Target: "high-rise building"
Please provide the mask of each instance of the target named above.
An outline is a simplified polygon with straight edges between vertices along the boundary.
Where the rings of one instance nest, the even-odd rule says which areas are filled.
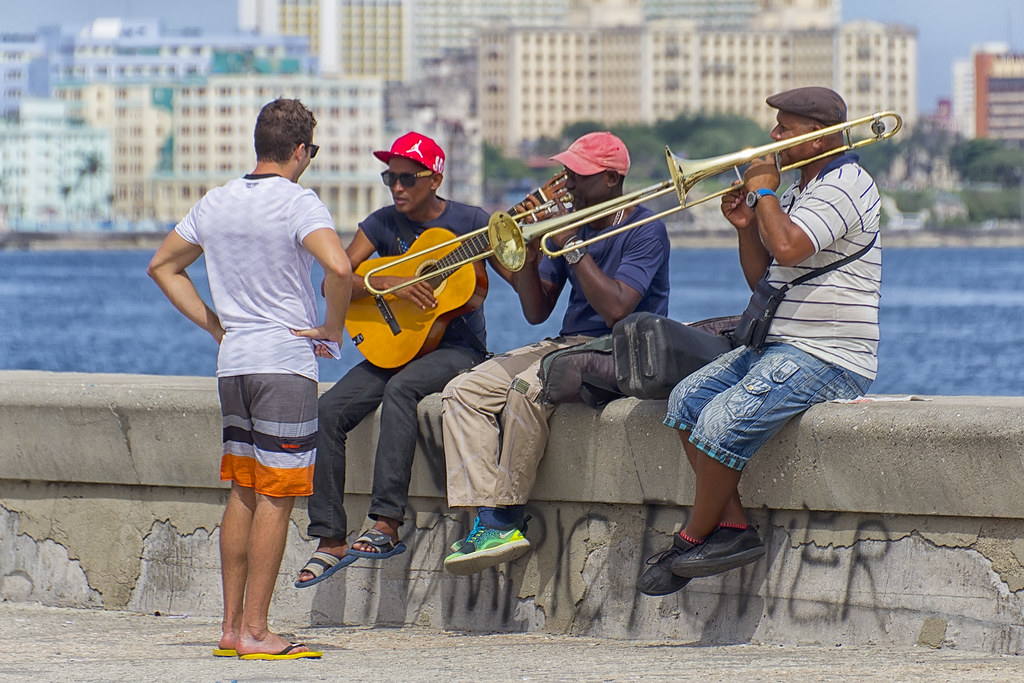
[[[958,60],[952,65],[952,113],[957,131],[968,138],[984,137],[997,139],[1024,140],[1024,55],[1011,53],[1009,44],[1001,42],[991,42],[972,46],[970,57]]]
[[[565,24],[570,0],[514,0],[510,2],[481,2],[477,0],[416,0],[412,7],[414,63],[418,65],[427,60],[437,59],[455,52],[465,52],[477,49],[481,29],[492,27],[549,27]]]
[[[917,120],[917,45],[915,29],[898,24],[887,25],[872,21],[857,21],[844,24],[839,28],[835,53],[836,60],[834,86],[844,97],[852,116],[869,114],[881,110],[896,110],[908,124]]]
[[[372,77],[390,81],[403,81],[412,77],[415,58],[411,0],[239,0],[239,29],[263,35],[300,36],[308,39],[311,51],[318,57],[320,71],[325,74],[352,77]]]
[[[974,96],[974,67],[973,58],[966,58],[954,61],[951,68],[952,84],[952,112],[955,129],[964,137],[973,139],[975,135]],[[999,52],[1008,52],[1008,46],[1003,46]]]
[[[1014,53],[993,54],[979,50],[974,55],[974,131],[976,137],[1006,140],[1024,141],[1024,54]]]

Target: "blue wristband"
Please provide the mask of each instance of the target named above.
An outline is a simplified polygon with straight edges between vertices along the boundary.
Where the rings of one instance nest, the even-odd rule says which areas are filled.
[[[774,191],[766,188],[763,188],[756,190],[756,193],[759,198],[767,196],[776,196]]]

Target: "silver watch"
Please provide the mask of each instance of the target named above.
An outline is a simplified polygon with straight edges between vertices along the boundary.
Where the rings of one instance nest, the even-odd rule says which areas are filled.
[[[579,247],[571,251],[567,252],[564,256],[566,262],[571,265],[574,265],[580,261],[586,252],[586,247]],[[583,241],[583,240],[578,237],[573,237],[562,248],[568,248]]]
[[[773,191],[766,188],[762,188],[755,191],[748,192],[745,199],[747,206],[752,209],[756,207],[760,199],[767,196],[777,196]]]

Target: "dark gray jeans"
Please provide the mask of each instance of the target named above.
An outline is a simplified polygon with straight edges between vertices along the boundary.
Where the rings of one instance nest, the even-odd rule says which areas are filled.
[[[442,345],[432,352],[396,370],[382,369],[364,361],[354,367],[320,398],[318,404],[318,441],[313,493],[308,499],[309,535],[344,540],[348,532],[344,501],[347,433],[381,405],[380,427],[375,457],[371,505],[368,514],[372,519],[382,516],[403,520],[404,516],[418,431],[416,408],[419,401],[428,394],[440,392],[452,377],[484,360],[484,354],[467,347]]]

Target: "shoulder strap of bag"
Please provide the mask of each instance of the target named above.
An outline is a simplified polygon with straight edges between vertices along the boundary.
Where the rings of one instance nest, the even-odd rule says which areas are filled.
[[[853,254],[843,258],[825,266],[815,269],[795,279],[789,283],[783,286],[782,291],[785,291],[792,287],[803,283],[818,276],[839,268],[862,257],[873,247],[878,235],[875,233],[869,243],[864,247]]]

